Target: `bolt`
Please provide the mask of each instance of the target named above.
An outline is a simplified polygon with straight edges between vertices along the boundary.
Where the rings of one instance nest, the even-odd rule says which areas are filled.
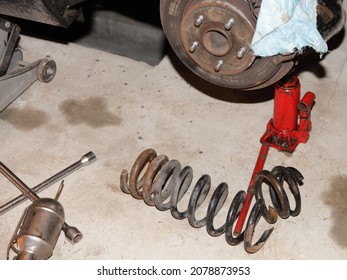
[[[273,135],[272,138],[274,144],[278,146],[279,146],[280,141],[280,137],[277,135]]]
[[[6,21],[5,26],[6,28],[10,28],[11,24],[10,22]]]
[[[224,61],[223,60],[219,60],[215,66],[214,70],[217,72],[219,72],[223,66],[224,65]]]
[[[237,53],[237,57],[238,59],[242,59],[246,51],[246,48],[245,47],[241,47],[238,51]]]
[[[196,41],[195,40],[189,49],[189,52],[194,53],[192,52],[196,52],[195,51],[199,45],[200,44]]]
[[[289,146],[286,139],[283,139],[281,145],[281,147],[286,148],[290,147]]]
[[[233,18],[229,18],[226,23],[225,22],[224,28],[229,31],[233,25],[234,23],[234,19]]]
[[[196,27],[200,27],[200,26],[202,23],[204,19],[204,16],[203,15],[199,15],[196,19],[194,23],[194,24]]]

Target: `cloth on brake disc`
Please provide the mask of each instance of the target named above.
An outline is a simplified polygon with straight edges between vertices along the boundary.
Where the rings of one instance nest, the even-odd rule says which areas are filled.
[[[263,0],[259,14],[256,29],[252,39],[251,48],[255,55],[263,57],[291,53],[295,51],[301,51],[306,47],[311,47],[317,52],[322,54],[328,51],[327,45],[317,28],[317,14],[316,10],[317,4],[317,0],[292,0],[288,1],[278,0]]]

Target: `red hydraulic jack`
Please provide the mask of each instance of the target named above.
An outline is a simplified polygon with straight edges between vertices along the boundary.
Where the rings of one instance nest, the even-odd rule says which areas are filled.
[[[299,143],[306,143],[309,138],[309,134],[311,130],[311,123],[310,114],[315,98],[314,92],[307,92],[300,101],[300,82],[296,75],[292,75],[281,80],[275,85],[274,104],[274,110],[273,117],[267,125],[266,130],[260,140],[262,145],[254,168],[247,192],[245,202],[242,208],[236,225],[234,231],[235,237],[241,234],[254,194],[254,188],[256,175],[263,170],[270,146],[280,151],[292,153],[294,152]]]

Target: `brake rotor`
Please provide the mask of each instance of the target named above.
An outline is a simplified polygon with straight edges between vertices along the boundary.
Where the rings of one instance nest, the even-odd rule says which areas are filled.
[[[175,53],[188,68],[207,81],[225,87],[239,89],[255,89],[265,87],[274,83],[288,73],[294,65],[293,59],[297,54],[291,54],[287,56],[280,55],[263,58],[254,56],[250,47],[256,24],[256,14],[247,1],[239,0],[218,0],[212,1],[190,0],[160,0],[160,7],[161,19],[164,32]]]

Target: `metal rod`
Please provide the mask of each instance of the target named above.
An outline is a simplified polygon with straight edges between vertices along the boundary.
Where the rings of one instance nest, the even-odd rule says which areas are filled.
[[[84,166],[89,165],[96,160],[96,155],[92,152],[88,152],[78,161],[44,181],[31,189],[27,186],[16,176],[5,166],[0,162],[0,170],[3,175],[13,183],[16,187],[20,189],[23,193],[0,207],[0,215],[1,215],[12,209],[21,203],[27,200],[28,198],[33,201],[39,198],[37,194],[55,183],[61,180],[75,171]]]
[[[39,199],[39,196],[34,192],[23,182],[9,169],[1,162],[0,163],[0,172],[14,185],[24,194],[22,194],[25,198],[29,199],[33,202],[38,199]]]
[[[254,194],[254,183],[255,177],[264,167],[267,157],[269,150],[270,145],[266,142],[264,142],[261,147],[253,172],[248,188],[245,202],[241,211],[236,225],[234,231],[234,235],[237,236],[241,234],[243,226],[245,221],[252,201]]]

